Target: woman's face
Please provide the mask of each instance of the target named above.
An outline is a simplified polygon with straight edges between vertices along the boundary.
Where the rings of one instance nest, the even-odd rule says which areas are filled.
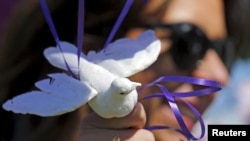
[[[171,0],[168,4],[167,9],[158,21],[168,24],[171,23],[187,22],[195,25],[202,29],[206,35],[210,40],[214,40],[223,38],[227,36],[225,24],[223,4],[222,0]],[[162,51],[157,61],[149,68],[131,77],[132,80],[140,82],[144,84],[151,82],[158,77],[165,75],[188,75],[194,77],[203,78],[220,82],[223,86],[227,83],[229,75],[226,68],[216,51],[212,49],[207,50],[202,60],[196,68],[190,72],[183,70],[177,68],[169,53],[167,53],[171,44],[171,40],[162,39],[166,36],[171,33],[166,30],[159,30],[155,30],[157,36],[162,40]],[[165,125],[175,127],[179,127],[179,126],[174,116],[167,103],[161,99],[152,99],[143,101],[148,117],[148,125]],[[186,98],[185,100],[192,104],[202,113],[204,112],[213,100],[216,94],[211,94],[206,96]],[[169,140],[173,141],[182,139],[186,140],[184,136],[174,131],[168,130],[162,130],[160,131],[153,131],[157,141],[165,141]],[[191,112],[184,106],[180,102],[179,107],[184,110],[183,114],[183,118],[186,123],[188,128],[191,129],[196,120]],[[189,84],[168,84],[168,89],[172,91],[180,91],[185,92],[194,90],[193,86]],[[145,9],[145,13],[149,13],[158,9],[165,0],[149,0],[148,5]],[[128,31],[127,36],[132,37],[136,37],[144,29],[135,28]],[[154,89],[149,89],[146,93],[154,92]],[[146,23],[151,21],[149,19]]]

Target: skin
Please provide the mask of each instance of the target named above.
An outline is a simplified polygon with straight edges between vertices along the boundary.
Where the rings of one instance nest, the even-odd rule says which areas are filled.
[[[152,137],[151,132],[140,129],[136,129],[127,128],[134,124],[136,119],[139,125],[135,125],[131,127],[141,128],[147,115],[147,119],[146,125],[165,125],[178,128],[179,126],[167,104],[160,99],[150,99],[152,100],[142,101],[146,111],[146,115],[137,114],[139,117],[133,114],[120,119],[100,119],[94,114],[90,114],[87,118],[83,120],[81,128],[82,130],[82,136],[81,140],[116,140],[118,135],[121,140],[132,141],[149,139],[148,140],[165,141],[187,140],[184,136],[174,131],[166,130],[153,131],[154,138],[144,138],[147,136]],[[187,22],[192,23],[200,27],[211,40],[225,37],[227,33],[225,26],[224,14],[223,9],[223,4],[222,0],[187,0],[174,0],[169,2],[169,5],[165,13],[159,20],[165,23]],[[228,81],[229,75],[225,66],[215,51],[211,49],[207,51],[202,61],[197,68],[190,73],[183,70],[178,70],[174,65],[166,51],[169,49],[170,41],[164,41],[162,44],[162,50],[158,60],[149,68],[129,78],[133,81],[136,81],[145,84],[152,81],[157,78],[164,75],[186,75],[218,81],[224,86]],[[197,107],[202,114],[215,98],[216,94],[210,94],[210,95],[199,97],[185,98],[185,100]],[[189,84],[176,84],[170,85],[169,83],[168,88],[174,91],[191,91],[195,88]],[[145,13],[154,11],[162,4],[163,0],[149,0],[148,5],[145,10]],[[195,121],[195,120],[189,112],[183,117],[188,128],[191,129]],[[146,29],[134,28],[127,32],[127,37],[136,38],[136,36]],[[159,38],[168,32],[162,33],[156,30],[156,34]],[[155,91],[154,89],[150,89],[140,96],[144,96],[149,93]],[[144,22],[150,22],[150,18],[147,19]],[[98,137],[95,131],[100,131]],[[123,129],[121,130],[112,130],[114,129]],[[92,135],[90,130],[94,131]],[[131,116],[134,116],[132,120]]]
[[[227,33],[226,32],[223,9],[223,4],[221,0],[212,0],[208,1],[190,0],[189,1],[183,0],[174,0],[169,3],[169,6],[164,15],[160,20],[165,23],[170,23],[187,22],[192,23],[200,27],[211,40],[225,37]],[[228,82],[229,75],[223,63],[220,59],[217,53],[213,50],[208,50],[205,55],[201,63],[195,70],[190,73],[180,70],[176,69],[173,64],[170,60],[169,56],[166,52],[169,48],[170,43],[166,41],[163,45],[162,53],[157,62],[148,69],[130,78],[135,81],[139,81],[143,78],[144,83],[150,82],[160,76],[165,75],[189,75],[195,77],[208,79],[217,81],[224,85]],[[168,106],[159,99],[144,102],[144,104],[148,114],[148,125],[167,125],[173,127],[179,127],[171,111]],[[201,97],[197,97],[185,98],[185,100],[197,107],[202,114],[206,109],[212,102],[216,95],[215,94],[211,94],[206,96]],[[186,141],[186,138],[182,135],[174,131],[166,130],[160,130],[158,131],[153,131],[154,134],[157,141],[165,141],[169,140],[173,141],[181,139]],[[169,89],[176,91],[191,91],[195,88],[188,84],[182,84],[177,86],[175,85],[168,86]],[[192,117],[184,114],[185,115],[184,120],[186,123],[188,128],[191,129],[195,121]],[[140,33],[139,29],[133,29],[128,32],[128,36],[133,37]],[[149,1],[153,3],[160,5],[161,1]],[[156,31],[158,37],[162,36],[162,32]],[[149,9],[152,7],[148,7],[147,10],[149,11],[155,9]],[[157,9],[157,5],[155,8]],[[162,66],[166,66],[165,68]],[[150,92],[155,90],[151,90]]]
[[[128,115],[124,117],[120,118],[105,119],[98,116],[97,114],[93,113],[88,114],[84,119],[81,125],[81,131],[79,141],[89,140],[90,141],[101,141],[105,140],[116,141],[136,141],[140,140],[149,141],[154,141],[154,137],[152,133],[148,130],[142,129],[145,124],[146,120],[146,114],[144,109],[141,103],[137,103],[137,104],[132,112]]]

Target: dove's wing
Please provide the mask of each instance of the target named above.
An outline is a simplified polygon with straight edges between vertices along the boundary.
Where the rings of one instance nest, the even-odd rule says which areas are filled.
[[[2,105],[5,110],[16,112],[14,113],[31,114],[42,116],[54,116],[63,114],[74,110],[87,103],[91,99],[97,95],[97,92],[86,83],[77,80],[62,73],[56,73],[54,74],[50,74],[51,79],[46,79],[39,81],[34,84],[42,91],[33,91],[22,94],[17,96],[12,99],[7,101]]]
[[[63,50],[61,50],[57,47],[49,47],[44,50],[44,55],[45,57],[50,63],[51,64],[56,67],[64,70],[68,70],[69,67],[71,71],[73,71],[74,74],[78,74],[79,69],[80,69],[78,66],[77,47],[72,44],[67,42],[60,42],[61,48]],[[81,62],[85,62],[87,61],[82,58],[79,58]],[[83,55],[82,53],[81,55]],[[67,65],[66,63],[67,61]]]
[[[108,70],[114,74],[120,77],[127,77],[143,70],[150,66],[157,59],[161,49],[161,45],[159,40],[156,37],[153,31],[151,30],[147,30],[139,36],[137,40],[133,40],[128,38],[124,38],[116,41],[115,42],[110,44],[106,49],[101,51],[97,53],[93,51],[89,52],[87,55],[87,60],[88,60],[97,64]]]
[[[59,48],[55,47],[50,47],[45,49],[44,51],[44,55],[49,62],[54,66],[68,71],[68,67],[75,74],[79,76],[82,82],[82,80],[83,80],[88,82],[98,90],[102,90],[103,85],[109,84],[116,76],[115,76],[103,67],[93,63],[86,60],[85,55],[81,53],[81,57],[79,59],[79,65],[78,63],[78,59],[77,52],[76,54],[77,49],[75,46],[71,45],[69,46],[62,44],[61,49],[62,47],[63,52],[61,52]],[[104,84],[99,80],[105,80]],[[67,62],[67,66],[65,62],[65,60]],[[68,44],[70,43],[65,43]]]

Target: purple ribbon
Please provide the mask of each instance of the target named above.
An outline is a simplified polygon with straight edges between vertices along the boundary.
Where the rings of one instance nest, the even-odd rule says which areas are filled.
[[[78,27],[77,32],[78,30],[77,39],[78,37],[77,42],[77,48],[78,64],[78,70],[80,71],[80,58],[82,50],[83,45],[84,27],[84,0],[79,0],[78,5]],[[78,77],[80,73],[80,72],[78,72]]]
[[[209,94],[217,91],[221,89],[221,85],[217,82],[204,79],[190,77],[182,76],[163,76],[150,83],[145,85],[139,90],[139,94],[144,90],[152,86],[158,86],[163,93],[157,93],[151,94],[143,98],[142,100],[153,98],[160,98],[158,97],[166,98],[181,128],[181,129],[174,128],[169,126],[162,125],[158,125],[145,127],[145,129],[152,130],[156,130],[167,129],[174,130],[183,134],[189,139],[196,140],[200,139],[204,136],[205,132],[205,126],[201,116],[197,109],[193,106],[181,98],[183,97],[200,96]],[[181,115],[181,113],[174,99],[179,99],[189,107],[195,115],[200,123],[201,129],[201,135],[197,138],[192,135],[186,126]],[[200,90],[196,90],[189,92],[175,92],[171,93],[160,83],[171,82],[169,81],[187,83],[205,86],[208,87]],[[78,15],[78,24],[77,45],[78,65],[79,67],[80,56],[82,49],[83,42],[84,24],[84,0],[79,0]],[[49,27],[55,41],[63,55],[63,51],[61,47],[59,37],[56,31],[55,27],[45,0],[40,0],[40,4],[47,23]],[[129,10],[134,0],[127,0],[127,1],[111,32],[105,44],[103,49],[105,49],[111,41]],[[72,75],[72,76],[76,77],[71,70],[69,66],[64,57],[65,64],[68,70]]]
[[[127,1],[117,20],[112,30],[109,35],[109,36],[104,45],[103,49],[105,50],[105,49],[110,43],[114,36],[121,24],[129,10],[132,5],[133,1],[134,0],[127,0]]]
[[[48,25],[50,30],[57,45],[62,53],[64,60],[66,66],[69,72],[72,76],[76,78],[75,74],[73,73],[66,60],[63,54],[63,50],[62,50],[59,37],[56,31],[56,29],[53,23],[53,21],[47,5],[46,0],[40,0],[40,5],[43,13],[45,17],[45,19]]]
[[[42,9],[42,11],[45,17],[45,19],[48,25],[53,36],[56,43],[56,44],[60,46],[59,40],[60,42],[59,38],[58,34],[57,34],[55,26],[54,26],[52,18],[47,5],[46,0],[40,0],[40,5]]]
[[[157,98],[161,97],[166,98],[170,106],[170,107],[174,114],[176,118],[179,125],[180,125],[181,129],[179,129],[167,126],[161,125],[144,127],[149,130],[156,130],[167,129],[174,130],[181,133],[187,137],[188,139],[197,140],[198,140],[204,137],[205,133],[205,125],[199,112],[195,107],[186,101],[182,99],[182,97],[201,96],[213,93],[221,89],[221,84],[215,81],[208,80],[204,79],[185,76],[162,76],[151,83],[144,85],[138,92],[139,94],[144,90],[152,86],[157,86],[163,92],[161,93],[154,93],[147,96],[141,99],[143,100],[151,98]],[[186,125],[182,117],[182,115],[175,101],[175,99],[181,100],[186,106],[188,106],[194,114],[198,120],[200,124],[201,128],[201,134],[199,137],[195,137],[191,134]],[[167,90],[161,83],[169,82],[173,81],[172,82],[190,83],[190,84],[206,86],[207,88],[202,89],[200,90],[196,90],[189,92],[174,92],[172,93]]]

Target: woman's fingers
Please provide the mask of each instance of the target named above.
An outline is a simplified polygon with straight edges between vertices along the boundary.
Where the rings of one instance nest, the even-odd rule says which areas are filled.
[[[149,131],[141,128],[143,128],[145,124],[146,120],[146,115],[143,107],[141,103],[137,103],[135,107],[132,112],[128,115],[124,117],[120,118],[114,118],[106,119],[101,117],[94,113],[91,113],[86,116],[83,120],[81,126],[81,131],[79,141],[86,141],[84,140],[91,141],[155,141],[153,134]]]
[[[114,118],[106,119],[101,117],[94,113],[90,113],[90,114],[86,116],[82,122],[82,128],[97,128],[104,129],[102,128],[109,129],[117,129],[136,128],[143,128],[144,124],[145,126],[146,119],[146,115],[143,107],[141,103],[137,103],[133,111],[128,115],[124,117],[118,118]]]

